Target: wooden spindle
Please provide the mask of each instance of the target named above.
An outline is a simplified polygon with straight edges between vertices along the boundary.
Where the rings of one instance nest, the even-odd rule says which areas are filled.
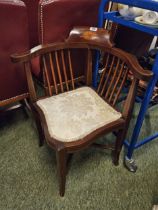
[[[55,53],[55,57],[56,61],[57,69],[59,80],[62,94],[64,91],[62,80],[60,68],[59,63],[57,51]]]
[[[108,53],[107,57],[106,62],[103,73],[102,73],[101,77],[97,91],[98,94],[100,91],[100,89],[105,78],[105,74],[106,74],[108,68],[106,67],[108,67],[109,59],[110,55]]]
[[[122,74],[122,76],[123,78],[119,88],[116,95],[114,100],[112,104],[114,106],[117,101],[118,98],[120,94],[126,79],[129,71],[129,69],[126,69],[124,74]]]
[[[112,96],[113,97],[115,92],[120,80],[124,69],[124,63],[125,65],[124,61],[121,65],[121,67],[119,71],[118,69],[119,73],[119,74],[116,81],[114,86],[110,97],[109,100],[110,102],[112,100]]]
[[[73,72],[71,60],[70,50],[68,50],[68,55],[69,65],[71,78],[72,86],[73,89],[75,89],[74,82]]]
[[[116,67],[114,67],[114,72],[112,76],[111,80],[106,92],[105,97],[107,99],[111,91],[112,86],[115,84],[115,79],[118,69],[120,63],[120,59],[118,59],[117,62]],[[109,101],[110,103],[110,98]],[[112,97],[112,94],[111,95]]]
[[[92,53],[90,49],[88,49],[87,62],[87,66],[86,73],[87,71],[86,78],[86,85],[90,86],[92,82]]]
[[[54,66],[53,64],[52,57],[51,53],[49,53],[49,57],[51,70],[52,74],[53,81],[55,90],[55,93],[58,94],[58,89],[55,75]]]
[[[61,53],[62,61],[63,69],[65,80],[67,91],[69,91],[68,78],[67,79],[66,65],[65,64],[64,53],[62,49]]]
[[[102,90],[100,95],[102,96],[105,90],[105,86],[106,87],[108,82],[109,82],[110,75],[113,68],[114,63],[115,59],[115,56],[113,56],[112,60],[109,71],[105,80]]]
[[[43,55],[43,59],[44,69],[45,75],[48,87],[48,92],[51,97],[52,95],[52,90],[50,84],[49,76],[48,75],[48,71],[45,58]]]

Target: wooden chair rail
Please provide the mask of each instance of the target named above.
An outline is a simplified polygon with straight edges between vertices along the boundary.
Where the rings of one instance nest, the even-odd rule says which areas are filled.
[[[53,51],[57,51],[59,50],[76,48],[79,49],[79,48],[84,49],[90,49],[102,51],[106,53],[111,53],[117,57],[118,57],[126,62],[135,76],[139,79],[143,80],[147,80],[147,81],[152,77],[153,73],[150,71],[144,70],[139,64],[136,58],[132,55],[114,47],[106,47],[102,44],[96,43],[98,44],[94,44],[92,41],[82,42],[84,43],[79,42],[73,43],[69,42],[59,43],[43,45],[40,45],[34,48],[27,52],[20,54],[15,54],[11,56],[12,61],[15,62],[24,62],[29,61],[33,58],[44,54],[49,53]]]

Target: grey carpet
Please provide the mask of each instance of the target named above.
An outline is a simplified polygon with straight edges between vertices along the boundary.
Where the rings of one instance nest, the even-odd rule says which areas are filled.
[[[67,179],[65,197],[61,198],[58,193],[58,187],[55,156],[53,151],[46,145],[40,148],[38,146],[38,138],[34,123],[31,118],[26,119],[22,111],[18,112],[11,114],[9,118],[0,122],[0,210],[72,210],[93,210],[150,210],[154,204],[158,204],[158,140],[155,140],[139,149],[134,154],[138,167],[138,171],[134,174],[127,171],[124,167],[122,162],[124,151],[122,151],[120,163],[118,167],[112,165],[110,151],[102,151],[94,148],[90,148],[74,155],[72,159]],[[158,129],[158,106],[155,106],[147,116],[141,133],[141,137],[147,136]],[[135,119],[137,115],[138,105],[136,105],[129,131],[129,136],[133,128]],[[100,141],[110,141],[111,135],[101,138]]]

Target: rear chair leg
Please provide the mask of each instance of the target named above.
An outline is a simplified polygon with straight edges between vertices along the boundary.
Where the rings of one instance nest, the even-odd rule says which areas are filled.
[[[43,146],[45,137],[44,134],[43,128],[38,114],[36,110],[35,111],[34,107],[31,106],[32,113],[34,117],[36,125],[37,131],[38,131],[39,141],[39,145],[40,147]]]
[[[26,99],[22,100],[21,99],[20,103],[22,107],[23,112],[27,120],[29,117],[29,116],[27,112],[28,109],[30,112],[30,108],[28,104]]]
[[[117,136],[115,146],[115,148],[113,152],[113,161],[114,165],[117,165],[115,166],[119,165],[119,158],[123,143],[126,133],[126,131],[124,130],[119,130]]]
[[[40,147],[43,146],[45,137],[44,138],[44,133],[39,117],[36,115],[38,114],[33,115],[35,116],[36,126],[38,131],[39,139],[39,145]]]

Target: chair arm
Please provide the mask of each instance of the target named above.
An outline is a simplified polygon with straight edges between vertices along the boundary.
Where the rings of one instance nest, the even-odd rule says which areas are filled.
[[[137,79],[145,81],[149,81],[153,75],[153,72],[149,70],[144,70],[140,65],[138,62],[138,61],[136,57],[132,55],[127,53],[126,57],[127,56],[128,63],[132,72]]]
[[[20,62],[20,63],[29,61],[30,60],[34,57],[36,57],[39,53],[39,51],[43,49],[43,46],[41,45],[39,45],[35,47],[28,51],[21,53],[16,54],[12,54],[10,57],[12,62],[15,63]]]

